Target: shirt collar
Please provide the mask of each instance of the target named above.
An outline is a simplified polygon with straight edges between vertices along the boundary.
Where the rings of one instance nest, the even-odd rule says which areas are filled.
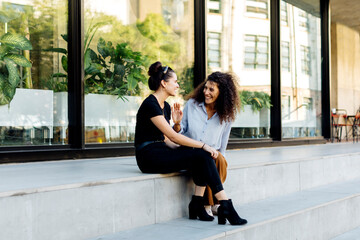
[[[204,113],[208,114],[207,113],[206,109],[205,104],[204,102],[200,102],[199,104],[198,102],[198,106],[202,109],[203,109]]]
[[[200,102],[202,103],[198,103],[198,106],[203,109],[204,113],[207,115],[206,107],[204,102]],[[215,117],[215,116],[219,114],[216,112],[215,113],[212,117],[211,119]]]

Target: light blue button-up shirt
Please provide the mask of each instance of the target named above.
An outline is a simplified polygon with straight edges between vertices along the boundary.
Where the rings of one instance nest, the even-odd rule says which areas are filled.
[[[184,108],[183,113],[183,117],[181,123],[181,133],[186,136],[191,138],[205,143],[209,145],[219,151],[225,156],[225,152],[227,145],[231,129],[232,122],[225,122],[220,123],[220,119],[218,114],[216,112],[209,120],[207,113],[206,108],[204,103],[198,103],[193,99],[189,99]]]

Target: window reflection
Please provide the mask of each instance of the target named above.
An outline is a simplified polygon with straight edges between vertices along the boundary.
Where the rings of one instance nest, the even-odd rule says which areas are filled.
[[[147,85],[147,70],[150,64],[159,60],[164,64],[170,66],[176,71],[181,90],[179,95],[184,95],[190,92],[193,86],[194,38],[193,1],[187,0],[143,0],[137,1],[123,0],[119,1],[111,0],[100,1],[94,0],[85,0],[85,53],[84,57],[85,77],[85,126],[86,134],[85,143],[130,142],[134,140],[136,113],[144,97],[150,94]],[[214,58],[219,57],[214,54]]]
[[[67,44],[66,40],[67,30],[67,1],[48,0],[14,1],[0,1],[0,34],[1,38],[0,57],[0,145],[4,146],[23,145],[42,145],[63,144],[67,143],[67,104],[57,100],[56,93],[67,90],[67,77],[66,72],[61,63],[67,61],[61,57],[67,53]]]
[[[245,60],[244,62],[245,68],[260,69],[267,69],[268,67],[269,46],[268,41],[268,37],[266,36],[252,35],[245,35]]]
[[[266,0],[246,0],[246,8],[247,16],[261,18],[268,18],[268,1]]]
[[[220,0],[221,11],[213,11],[213,1],[208,1],[207,28],[207,70],[208,74],[214,71],[218,71],[233,72],[239,79],[240,90],[239,94],[242,102],[242,109],[234,122],[230,137],[233,138],[268,138],[270,129],[270,108],[271,104],[270,97],[270,47],[269,38],[270,34],[269,5],[269,0],[244,0],[234,1]]]
[[[305,137],[312,137],[321,136],[321,59],[320,44],[321,40],[320,31],[320,20],[319,1],[312,2],[311,6],[305,1],[288,1],[281,1],[282,8],[287,10],[289,21],[287,25],[282,24],[281,29],[281,37],[282,45],[281,49],[282,61],[282,71],[281,75],[282,91],[282,129],[284,138]],[[290,65],[286,65],[289,61]]]
[[[281,41],[281,61],[282,71],[290,71],[290,51],[289,42],[283,41]]]

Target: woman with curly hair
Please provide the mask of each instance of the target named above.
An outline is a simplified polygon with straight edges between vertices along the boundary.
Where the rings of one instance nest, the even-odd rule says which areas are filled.
[[[240,107],[238,92],[236,81],[230,73],[215,72],[208,76],[207,80],[201,84],[190,94],[189,99],[184,109],[183,116],[181,120],[181,114],[177,114],[174,119],[175,124],[174,129],[179,132],[188,137],[205,143],[210,146],[216,149],[219,153],[217,158],[215,158],[215,162],[222,184],[225,180],[227,175],[227,163],[224,156],[230,134],[231,126]],[[205,194],[205,209],[209,215],[216,214],[219,206],[218,202],[213,197],[211,189],[207,186]]]
[[[215,219],[206,213],[203,202],[203,196],[205,191],[205,187],[209,185],[216,198],[220,201],[220,205],[218,213],[218,224],[225,224],[227,219],[233,225],[241,225],[248,222],[244,219],[240,218],[233,206],[231,200],[227,198],[217,170],[213,158],[217,158],[218,152],[212,147],[202,141],[194,140],[183,135],[175,132],[169,124],[171,116],[181,116],[182,112],[179,109],[179,105],[175,105],[175,111],[171,115],[171,109],[169,104],[165,100],[170,96],[174,96],[179,87],[176,74],[170,67],[164,66],[159,62],[155,62],[150,67],[148,73],[150,77],[148,82],[150,89],[155,92],[148,96],[143,102],[138,110],[135,135],[136,161],[141,171],[145,173],[169,173],[184,170],[190,170],[195,184],[195,192],[189,205],[189,219],[199,219],[205,221],[211,221]]]

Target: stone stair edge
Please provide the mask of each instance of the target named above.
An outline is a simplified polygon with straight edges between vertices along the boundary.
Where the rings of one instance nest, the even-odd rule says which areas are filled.
[[[228,237],[234,239],[230,236],[249,230],[269,224],[278,222],[295,216],[299,216],[303,214],[309,213],[316,210],[340,203],[357,198],[360,200],[360,192],[355,193],[349,193],[345,196],[340,196],[334,200],[326,200],[326,202],[320,203],[316,203],[314,206],[306,207],[300,210],[296,210],[290,213],[287,213],[268,219],[242,226],[231,226],[225,227],[223,232],[214,234],[213,236],[207,237],[202,239],[206,240],[219,239],[224,239]],[[141,226],[143,227],[138,227],[131,229],[126,230],[111,234],[90,238],[87,240],[108,240],[107,236],[109,236],[123,232],[136,231],[140,229],[145,226]],[[175,225],[170,222],[160,222],[152,225],[163,224],[168,224]],[[355,230],[359,231],[360,229],[359,227],[348,230],[349,232]],[[190,220],[186,218],[179,218],[185,221],[193,221],[195,220]],[[127,238],[118,238],[121,239],[129,239]],[[331,185],[338,185],[336,184],[328,184]],[[335,237],[334,240],[338,240]],[[348,183],[353,182],[352,180]],[[309,191],[308,189],[304,191]],[[197,226],[192,226],[195,228]],[[112,240],[116,238],[111,238]],[[358,182],[360,179],[357,179]],[[316,191],[316,187],[314,191]],[[310,190],[310,192],[314,190]]]
[[[186,171],[164,174],[144,174],[139,171],[139,176],[123,177],[103,180],[97,181],[91,181],[58,185],[51,186],[47,187],[43,187],[26,189],[11,191],[0,192],[0,197],[13,197],[39,193],[44,192],[64,190],[76,188],[89,187],[120,183],[140,181],[158,179],[171,177],[182,176],[187,176]],[[305,159],[303,158],[288,160],[279,161],[263,162],[251,164],[233,165],[228,166],[228,171],[240,169],[250,168],[257,167],[264,167],[285,164],[294,163],[298,163],[317,160],[321,160],[353,156],[360,155],[360,152],[358,153],[340,154],[328,156],[319,156]],[[135,169],[138,166],[134,165]],[[81,161],[87,161],[82,159]]]

